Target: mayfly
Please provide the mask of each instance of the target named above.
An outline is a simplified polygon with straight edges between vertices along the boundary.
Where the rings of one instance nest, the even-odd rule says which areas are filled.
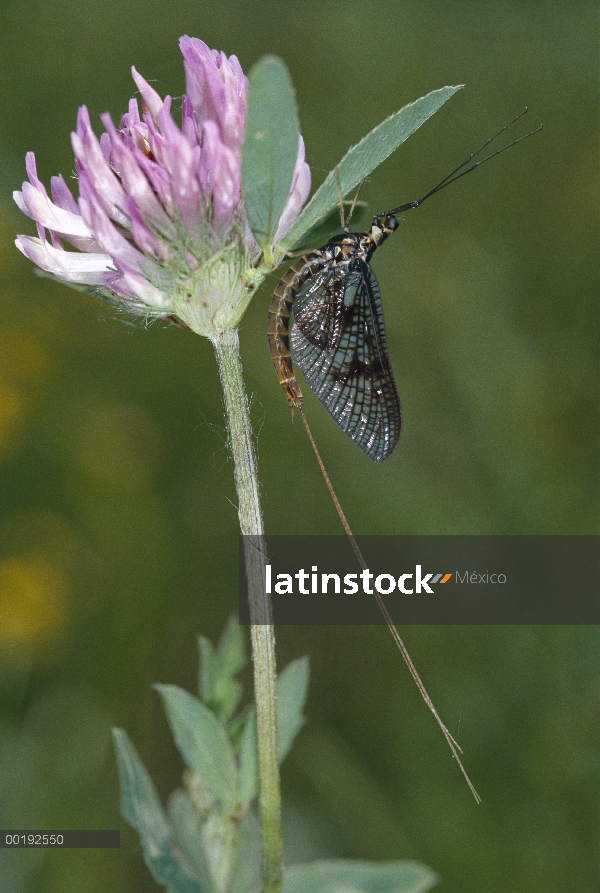
[[[366,570],[366,564],[336,495],[314,440],[304,412],[303,396],[294,374],[292,355],[311,389],[344,432],[375,462],[383,462],[394,452],[400,439],[402,423],[401,405],[388,353],[380,291],[370,263],[373,253],[399,226],[397,214],[417,208],[427,199],[497,155],[540,130],[541,126],[473,164],[471,160],[527,112],[527,107],[421,198],[375,215],[370,230],[352,234],[344,218],[342,198],[340,194],[340,211],[343,233],[332,238],[320,249],[306,252],[293,264],[277,285],[270,305],[267,331],[272,359],[292,412],[298,410],[340,519],[361,567]],[[480,799],[464,768],[459,755],[461,749],[439,716],[379,593],[373,592],[388,627],[422,696],[438,723],[476,801]],[[291,312],[294,317],[290,348],[289,322]]]
[[[532,131],[468,167],[470,161],[527,112],[527,107],[421,198],[375,215],[370,230],[352,234],[343,219],[343,206],[340,207],[344,232],[332,238],[320,249],[306,252],[290,267],[275,289],[269,311],[267,334],[274,365],[292,411],[302,408],[303,397],[294,373],[292,354],[309,387],[341,428],[370,459],[379,463],[389,458],[398,445],[402,426],[401,405],[389,357],[379,285],[370,264],[374,252],[399,226],[397,214],[419,207],[425,200],[486,162],[541,129]],[[291,334],[291,352],[289,332],[290,312],[294,318]]]

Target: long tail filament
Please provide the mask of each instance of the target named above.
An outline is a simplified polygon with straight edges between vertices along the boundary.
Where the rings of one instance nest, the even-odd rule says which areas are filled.
[[[481,800],[464,767],[459,754],[462,750],[441,719],[423,683],[406,647],[393,622],[386,606],[380,594],[374,589],[374,596],[389,629],[414,681],[426,704],[435,718],[462,773],[478,805]],[[360,565],[363,570],[367,569],[365,561],[356,541],[336,494],[325,467],[315,442],[306,417],[303,406],[298,406],[301,418],[327,487],[341,522]]]

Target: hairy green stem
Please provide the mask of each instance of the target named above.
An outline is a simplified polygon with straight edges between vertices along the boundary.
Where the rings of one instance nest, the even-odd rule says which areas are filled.
[[[258,471],[247,397],[243,379],[237,330],[233,329],[212,336],[223,390],[238,501],[238,513],[241,532],[244,536],[245,560],[249,599],[256,710],[259,783],[259,810],[263,843],[263,873],[265,893],[280,893],[282,852],[280,783],[279,771],[277,725],[275,642],[271,603],[265,587],[265,549],[261,546],[264,532],[259,493]]]

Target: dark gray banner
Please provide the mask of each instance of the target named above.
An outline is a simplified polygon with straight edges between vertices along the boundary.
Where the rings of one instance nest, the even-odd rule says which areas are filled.
[[[0,848],[120,848],[120,830],[115,830],[0,830]]]
[[[395,625],[501,625],[506,624],[563,625],[600,624],[600,536],[356,536],[367,570],[362,569],[346,536],[269,536],[262,538],[240,537],[240,587],[239,612],[241,624],[250,624],[245,566],[245,552],[264,554],[263,585],[272,598],[274,623],[282,625],[376,625],[385,623],[373,593],[379,592]]]

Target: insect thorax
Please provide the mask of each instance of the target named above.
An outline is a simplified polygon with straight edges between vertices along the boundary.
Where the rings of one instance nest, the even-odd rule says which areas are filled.
[[[348,266],[358,260],[368,264],[374,252],[387,238],[397,226],[397,222],[394,218],[394,225],[388,226],[386,221],[382,221],[376,217],[370,230],[362,233],[343,233],[334,237],[322,248],[320,252],[324,259],[332,262],[341,267]]]
[[[376,247],[376,245],[369,233],[343,233],[331,239],[321,250],[322,253],[326,259],[332,261],[338,266],[345,266],[352,261],[361,260],[368,263],[371,256]]]

